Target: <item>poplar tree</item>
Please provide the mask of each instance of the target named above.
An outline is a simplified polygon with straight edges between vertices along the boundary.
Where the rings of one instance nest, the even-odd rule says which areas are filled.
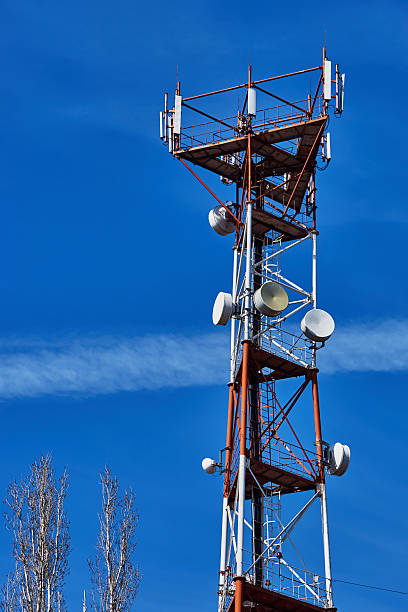
[[[15,566],[14,571],[10,573],[3,588],[1,606],[6,612],[65,612],[63,589],[68,569],[68,559],[70,548],[69,522],[64,508],[64,504],[68,487],[68,473],[66,469],[60,478],[56,479],[50,456],[44,455],[33,463],[28,476],[9,485],[5,502],[6,506],[5,518],[7,527],[12,536],[12,554]]]
[[[102,502],[99,517],[99,532],[97,542],[97,553],[88,562],[93,586],[92,599],[92,607],[98,612],[127,612],[131,610],[140,585],[141,577],[141,572],[134,560],[134,554],[137,543],[136,530],[139,518],[135,508],[135,499],[132,490],[120,493],[118,479],[112,475],[109,468],[105,467],[104,471],[100,473],[100,482]]]

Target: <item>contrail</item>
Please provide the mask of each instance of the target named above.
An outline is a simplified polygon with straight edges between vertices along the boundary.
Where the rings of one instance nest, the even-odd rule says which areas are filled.
[[[181,387],[218,384],[226,380],[228,365],[225,361],[226,339],[217,334],[188,337],[180,335],[150,335],[141,337],[125,338],[102,337],[98,338],[80,338],[43,343],[39,341],[0,341],[0,398],[32,397],[50,394],[72,394],[91,395],[167,387]]]
[[[161,334],[127,338],[111,336],[89,337],[69,337],[46,341],[39,339],[0,339],[0,399],[34,397],[45,395],[90,395],[114,393],[124,391],[153,390],[166,387],[205,386],[223,384],[228,380],[228,364],[226,360],[228,341],[228,334],[221,330],[217,333],[188,336],[180,334]],[[381,323],[339,325],[324,349],[318,353],[319,367],[322,373],[331,374],[338,372],[401,371],[408,370],[408,320],[389,320]]]

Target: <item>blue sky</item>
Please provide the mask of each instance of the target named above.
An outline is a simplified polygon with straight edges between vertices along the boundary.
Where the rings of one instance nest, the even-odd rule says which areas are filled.
[[[405,2],[291,3],[285,11],[269,2],[148,3],[71,0],[67,2],[2,1],[0,36],[2,75],[0,87],[1,228],[0,377],[1,450],[0,493],[4,496],[8,482],[26,471],[34,457],[45,451],[52,452],[58,472],[67,464],[72,475],[69,502],[73,549],[66,593],[68,609],[77,609],[89,583],[86,562],[97,538],[98,472],[107,462],[124,486],[134,487],[141,517],[138,554],[145,578],[137,602],[144,612],[215,609],[218,558],[221,482],[201,472],[201,458],[224,446],[227,331],[212,329],[211,310],[215,294],[230,287],[230,245],[210,231],[206,216],[212,204],[204,191],[162,147],[157,134],[163,91],[174,89],[177,64],[184,93],[194,94],[244,81],[250,52],[255,79],[319,64],[326,29],[328,55],[347,72],[344,116],[331,127],[333,160],[328,172],[319,175],[319,305],[333,313],[338,327],[322,358],[320,384],[325,439],[351,444],[352,464],[344,479],[331,479],[328,486],[334,577],[405,590],[406,544],[406,379],[408,367],[408,331],[406,267],[407,212],[403,176],[406,159],[406,124],[407,12]],[[334,598],[340,610],[407,610],[407,597],[366,590],[337,583]],[[8,572],[9,535],[1,529],[0,574]],[[228,193],[217,181],[212,183],[226,200]]]

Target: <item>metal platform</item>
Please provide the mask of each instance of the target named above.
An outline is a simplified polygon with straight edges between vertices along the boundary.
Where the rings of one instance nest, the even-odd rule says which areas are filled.
[[[316,138],[319,132],[326,122],[324,117],[253,133],[251,140],[251,151],[263,158],[254,165],[254,175],[255,183],[259,183],[267,177],[284,172],[292,172],[286,189],[275,186],[264,188],[264,195],[273,194],[273,199],[285,205],[291,197],[291,208],[299,209],[306,191],[320,142]],[[247,149],[249,138],[245,135],[175,151],[175,156],[190,162],[238,183],[243,179],[243,172],[240,166],[229,163],[224,159],[219,158],[239,153]],[[295,154],[275,145],[298,139],[297,149]],[[308,157],[310,161],[299,179],[299,175]]]
[[[262,485],[270,482],[277,485],[281,488],[281,493],[289,493],[299,491],[313,490],[317,483],[311,478],[307,478],[303,476],[286,470],[279,466],[271,465],[257,461],[251,460],[250,466],[253,473],[260,484]],[[249,472],[246,482],[251,489],[255,483],[251,473]]]
[[[268,374],[267,378],[277,380],[290,378],[304,376],[309,372],[310,368],[308,368],[299,363],[275,354],[266,351],[256,346],[252,345],[250,349],[250,356],[261,371],[264,367],[271,368],[272,372]]]
[[[290,222],[267,211],[255,207],[252,213],[253,225],[252,229],[255,234],[261,236],[268,232],[272,229],[282,234],[282,242],[293,240],[305,237],[308,233],[308,229],[298,224]]]
[[[323,608],[299,599],[286,596],[278,592],[267,589],[245,582],[244,585],[244,601],[246,600],[256,604],[256,609],[263,612],[321,612],[323,609],[327,612],[336,612],[337,608],[332,607],[328,608]],[[235,605],[235,596],[228,607],[228,612],[233,612]]]
[[[259,381],[266,380],[279,380],[298,377],[307,375],[312,369],[301,364],[276,354],[264,350],[250,343],[249,362],[249,367],[252,378]],[[242,362],[238,369],[235,380],[237,382],[241,380],[242,366]],[[270,368],[272,371],[264,375],[261,372],[265,368]]]
[[[251,471],[246,470],[245,487],[245,497],[247,500],[252,498],[252,488],[258,485],[254,479],[253,474],[261,486],[265,485],[269,483],[276,485],[279,489],[281,494],[287,494],[302,491],[314,490],[316,486],[315,480],[284,469],[277,465],[271,465],[251,459],[250,464]],[[233,500],[235,496],[237,475],[236,474],[229,493],[229,499]]]

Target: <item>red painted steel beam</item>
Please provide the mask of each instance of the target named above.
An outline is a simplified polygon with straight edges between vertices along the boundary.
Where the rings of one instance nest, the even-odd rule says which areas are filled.
[[[306,460],[310,465],[313,471],[315,471],[313,466],[307,454],[296,433],[288,418],[286,416],[285,419],[295,438],[300,448],[301,449]],[[274,398],[279,409],[284,417],[284,413],[279,403],[273,390],[270,386],[265,376],[261,370],[260,370],[265,382]],[[258,369],[259,369],[258,363],[257,365]],[[255,363],[257,363],[255,359]]]
[[[319,468],[320,482],[323,483],[325,482],[325,476],[323,460],[322,434],[321,429],[320,409],[318,389],[317,378],[317,372],[313,371],[311,374],[313,397],[314,418],[315,426],[316,443],[318,460],[319,464]]]
[[[323,80],[323,76],[321,74],[319,81],[314,97],[313,102],[311,106],[311,113],[313,113],[314,108],[317,98],[320,87],[321,84]]]
[[[249,342],[244,340],[243,345],[242,368],[241,389],[242,387],[241,398],[241,407],[240,430],[240,455],[246,455],[246,433],[248,394],[248,385],[249,381],[248,374],[249,348]]]
[[[309,383],[309,380],[305,380],[288,401],[283,408],[284,413],[279,423],[275,426],[273,422],[268,425],[265,430],[260,434],[261,439],[268,431],[272,429],[276,433],[290,412],[296,404],[296,403]],[[261,452],[265,449],[267,445],[273,437],[273,433],[272,432],[269,438],[262,447]]]
[[[229,391],[228,414],[227,427],[226,450],[225,464],[224,487],[224,496],[228,496],[229,492],[230,485],[231,467],[231,463],[233,448],[233,436],[234,414],[235,405],[234,390],[234,383],[229,383]]]
[[[321,70],[323,66],[320,66],[311,68],[286,74],[259,80],[258,81],[254,81],[250,84],[255,85],[261,83],[268,82],[292,76],[303,74],[314,71]],[[214,91],[196,95],[190,97],[184,98],[185,101],[189,101],[217,94],[236,90],[242,88],[246,87],[249,85],[246,83]]]
[[[294,72],[276,76],[256,81],[255,81],[251,84],[255,85],[261,83],[268,82],[285,78],[298,75],[303,74],[314,71],[321,70],[323,66],[317,66],[319,67],[315,67]]]
[[[215,122],[219,123],[234,131],[237,131],[237,128],[233,127],[223,121],[212,116],[206,113],[187,104],[183,101],[182,100],[182,105],[189,109],[202,115],[210,119]]]
[[[213,192],[204,182],[187,164],[183,159],[179,158],[178,158],[183,164],[193,175],[207,190],[219,203],[219,204],[223,206],[235,220],[239,225],[243,225],[242,222],[237,219],[237,218],[228,208]]]
[[[289,105],[298,110],[303,114],[310,115],[309,111],[306,110],[299,107],[293,103],[290,102],[278,96],[277,95],[267,91],[260,87],[256,85],[254,85],[255,88],[264,93],[288,105]]]
[[[283,214],[284,217],[290,205],[293,198],[295,192],[302,176],[306,168],[312,153],[314,149],[316,144],[321,136],[322,133],[325,125],[325,123],[323,123],[320,128],[318,133],[310,150],[301,172],[298,177],[295,185],[293,189],[290,197]]]
[[[311,477],[313,475],[312,474],[302,461],[302,460],[297,457],[290,448],[288,448],[277,434],[273,435],[279,443],[280,442],[285,449],[304,469]],[[307,459],[310,464],[312,468],[312,470],[316,478],[316,474],[309,459],[308,460],[308,456]]]
[[[243,608],[242,604],[243,604],[244,576],[240,576],[242,577],[235,577],[235,599],[234,604],[235,612],[242,612]]]

